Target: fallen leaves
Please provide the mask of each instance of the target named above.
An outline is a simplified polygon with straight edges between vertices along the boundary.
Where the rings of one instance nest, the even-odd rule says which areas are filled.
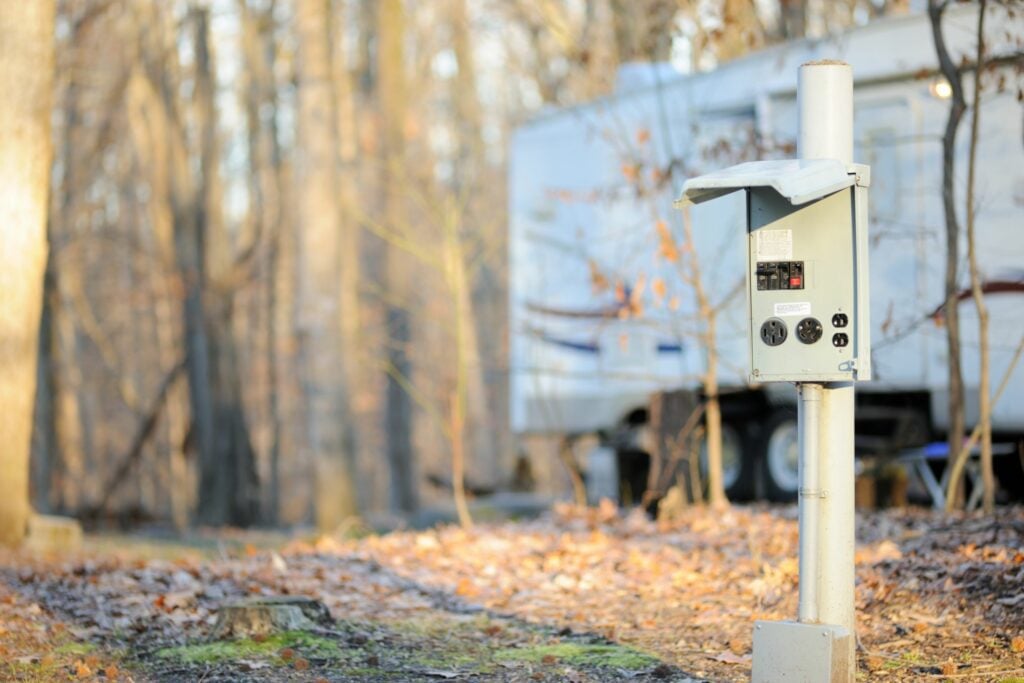
[[[742,680],[749,676],[751,622],[755,619],[787,619],[796,613],[796,519],[791,508],[734,508],[723,515],[688,507],[674,523],[656,525],[639,512],[624,513],[608,502],[592,509],[562,505],[540,520],[479,526],[469,531],[448,527],[347,541],[335,538],[293,543],[277,553],[249,547],[215,561],[120,560],[96,558],[45,566],[24,562],[8,575],[30,599],[16,608],[27,619],[46,620],[39,603],[66,616],[73,625],[61,637],[96,641],[118,632],[138,643],[204,637],[220,604],[248,595],[308,595],[324,601],[335,615],[355,620],[429,618],[440,609],[470,610],[482,607],[575,632],[597,634],[647,650],[686,670],[717,680]],[[988,671],[1019,671],[1024,665],[1024,510],[1003,511],[997,518],[949,518],[925,512],[864,514],[859,517],[857,560],[858,631],[869,654],[861,658],[862,669],[895,680],[924,680],[943,675],[986,677]],[[78,677],[79,670],[117,679],[118,667],[80,655],[64,662],[64,677]],[[40,652],[10,648],[11,624],[2,621],[0,652],[5,660],[41,661]],[[277,653],[294,670],[309,668],[312,656],[301,649]],[[481,631],[481,638],[505,638],[502,626],[493,623]],[[15,596],[0,591],[0,611],[14,604]]]
[[[479,590],[472,579],[467,577],[463,577],[458,580],[455,590],[455,594],[461,597],[473,597],[479,594]]]
[[[876,655],[868,655],[863,661],[867,668],[871,671],[877,671],[881,669],[885,666],[887,660],[880,656]]]
[[[93,680],[100,674],[108,681],[128,680],[110,658],[90,652],[94,646],[77,638],[76,629],[69,628],[34,602],[30,603],[22,599],[0,580],[0,643],[0,679],[18,681],[39,681]]]
[[[738,664],[749,665],[752,659],[751,655],[738,655],[729,650],[727,650],[710,658],[715,661],[730,664]]]

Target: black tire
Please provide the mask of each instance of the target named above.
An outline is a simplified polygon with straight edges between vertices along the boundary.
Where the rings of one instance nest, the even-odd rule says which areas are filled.
[[[621,506],[635,506],[641,503],[644,494],[647,489],[649,475],[651,464],[651,458],[648,453],[639,449],[633,448],[616,450],[619,490],[619,501]]]
[[[780,502],[790,502],[796,500],[799,487],[798,465],[799,435],[795,409],[783,408],[775,411],[761,426],[759,450],[765,485],[765,492],[769,500]]]
[[[750,439],[745,431],[733,424],[722,422],[723,481],[727,498],[731,501],[747,501],[754,497],[757,472],[757,455],[755,449],[751,448]],[[707,485],[706,446],[702,443],[700,457],[700,470],[705,489]]]

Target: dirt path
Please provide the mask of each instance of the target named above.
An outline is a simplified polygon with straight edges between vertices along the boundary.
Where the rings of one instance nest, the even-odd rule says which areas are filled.
[[[173,560],[128,559],[132,555],[88,557],[60,563],[21,558],[7,568],[4,578],[25,597],[45,606],[46,620],[74,624],[75,651],[117,653],[120,679],[175,681],[380,681],[490,680],[495,681],[693,681],[692,677],[646,653],[610,641],[598,635],[531,623],[471,604],[459,596],[406,579],[373,560],[344,554],[248,552],[242,557],[206,561],[187,555]],[[326,628],[227,642],[208,642],[218,605],[253,595],[312,594],[329,605],[336,622]],[[105,678],[95,667],[87,671],[65,667],[57,670],[24,669],[22,680],[55,680]],[[43,640],[30,647],[39,654],[51,646]]]
[[[116,656],[100,652],[96,645],[75,634],[74,628],[49,613],[36,602],[24,598],[5,583],[0,582],[0,681],[62,681],[102,677],[107,680],[131,680],[130,672],[121,671]]]
[[[582,511],[565,508],[537,521],[480,526],[469,532],[449,527],[343,541],[293,542],[275,551],[246,547],[244,534],[212,556],[179,550],[160,560],[135,545],[60,561],[14,558],[2,573],[18,604],[39,604],[37,616],[64,625],[43,632],[89,650],[62,660],[53,680],[67,680],[79,659],[88,667],[86,678],[102,679],[106,661],[113,663],[115,678],[142,680],[492,680],[497,681],[748,680],[752,620],[787,618],[796,612],[796,523],[790,508],[737,508],[721,516],[695,509],[677,524],[659,527],[639,515],[622,516],[610,508]],[[859,519],[857,586],[860,680],[1024,681],[1024,509],[1003,510],[994,518],[944,517],[927,513],[876,513]],[[225,644],[206,642],[218,605],[252,595],[306,595],[324,601],[337,621],[330,628]],[[0,648],[23,626],[3,616]],[[22,643],[19,658],[46,646],[42,644]]]

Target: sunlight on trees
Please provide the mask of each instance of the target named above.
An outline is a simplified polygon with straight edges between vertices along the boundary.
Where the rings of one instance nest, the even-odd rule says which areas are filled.
[[[804,37],[817,38],[910,10],[903,0],[849,0],[827,3],[738,0],[511,0],[507,2],[259,0],[51,0],[13,5],[0,22],[0,72],[8,91],[23,93],[1,105],[3,242],[4,356],[0,361],[7,442],[0,476],[11,491],[30,490],[34,509],[108,522],[230,526],[315,524],[325,532],[349,528],[368,515],[396,525],[454,500],[455,516],[469,527],[474,493],[507,489],[515,468],[529,467],[538,496],[585,496],[572,448],[552,446],[542,463],[509,428],[508,258],[508,149],[516,127],[550,107],[571,107],[613,94],[620,65],[667,61],[683,72],[709,69],[762,47]],[[694,247],[694,226],[654,212],[646,217],[667,270],[627,283],[593,260],[590,276],[603,295],[618,291],[629,313],[651,304],[673,313],[694,308],[692,334],[705,355],[700,380],[707,401],[689,429],[706,435],[711,503],[722,505],[719,391],[716,314],[732,295],[707,285],[707,256]],[[617,131],[623,136],[622,183],[661,192],[678,170],[635,157],[652,133]],[[947,59],[941,64],[951,88],[948,152],[960,118],[971,111],[972,127],[984,126],[984,89],[961,83],[970,68]],[[956,329],[960,227],[950,204],[946,325]],[[731,154],[761,154],[753,131],[736,129],[724,146],[694,151],[716,164]],[[951,331],[952,452],[962,446],[957,341]],[[971,252],[975,198],[965,213],[972,288],[984,330],[983,278]],[[5,540],[17,540],[29,507],[15,495],[2,516]],[[990,432],[979,434],[988,486]],[[558,452],[571,464],[573,483],[560,474]],[[952,169],[947,170],[946,198],[952,203]]]

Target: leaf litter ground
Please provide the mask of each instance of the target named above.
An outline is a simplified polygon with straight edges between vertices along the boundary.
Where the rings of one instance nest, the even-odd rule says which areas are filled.
[[[669,525],[606,507],[585,510],[563,507],[537,520],[394,533],[351,540],[324,539],[273,544],[254,534],[219,534],[219,552],[200,552],[183,545],[154,549],[133,536],[118,539],[119,549],[92,541],[81,557],[52,559],[14,555],[3,562],[0,602],[0,678],[18,680],[288,680],[371,681],[492,680],[496,681],[745,680],[750,676],[751,624],[754,619],[787,619],[796,613],[796,521],[794,508],[736,507],[722,514],[694,508]],[[991,516],[946,516],[924,511],[867,513],[858,517],[857,586],[860,680],[1024,681],[1024,510],[1012,507]],[[259,595],[305,595],[324,601],[337,621],[333,626],[224,643],[208,641],[220,604]]]

